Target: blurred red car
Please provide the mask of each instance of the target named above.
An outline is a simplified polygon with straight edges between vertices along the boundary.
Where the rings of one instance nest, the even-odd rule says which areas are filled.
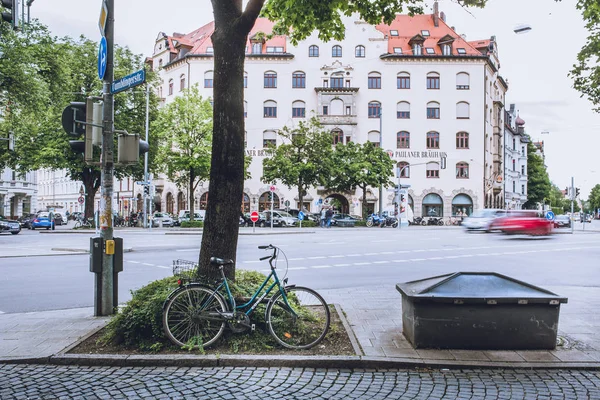
[[[490,230],[500,231],[505,234],[516,234],[539,235],[548,235],[552,233],[553,226],[553,222],[546,219],[541,212],[533,210],[516,210],[514,211],[508,211],[505,217],[495,219],[491,226]]]

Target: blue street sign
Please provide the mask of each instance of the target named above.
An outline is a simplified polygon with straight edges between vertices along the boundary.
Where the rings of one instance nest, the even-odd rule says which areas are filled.
[[[105,37],[103,36],[100,41],[99,45],[98,54],[98,75],[101,80],[103,79],[106,71],[107,61],[107,42]]]
[[[321,197],[319,200],[318,198],[317,204],[320,205],[323,203],[323,199]]]
[[[112,83],[111,88],[111,93],[115,94],[139,85],[145,83],[145,70],[140,70],[135,72],[117,80]]]
[[[551,211],[547,211],[545,216],[547,220],[552,221],[554,221],[555,217],[555,214]]]
[[[304,214],[301,210],[298,214],[298,218],[299,220],[303,220],[305,215]]]
[[[135,183],[138,185],[148,185],[151,184],[147,181],[136,181]]]

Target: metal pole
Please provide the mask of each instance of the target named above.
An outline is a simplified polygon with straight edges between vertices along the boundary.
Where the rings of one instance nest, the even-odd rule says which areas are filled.
[[[105,244],[107,240],[113,240],[112,209],[114,169],[114,144],[113,140],[114,122],[114,99],[110,89],[114,76],[114,67],[113,63],[114,55],[114,0],[106,0],[108,15],[106,26],[107,56],[107,62],[105,74],[103,78],[103,100],[104,104],[103,113],[102,157],[101,162],[102,166],[101,177],[102,186],[101,191],[100,216],[100,234]],[[114,311],[113,298],[113,255],[105,253],[103,257],[101,277],[102,281],[101,285],[102,291],[100,312],[102,316],[112,315]]]
[[[397,195],[398,213],[398,228],[400,231],[401,227],[401,212],[402,214],[401,208],[402,204],[401,199],[401,174],[405,167],[404,167],[397,169],[399,170],[398,175],[398,191]]]
[[[145,139],[148,143],[149,129],[149,86],[147,83],[146,88],[146,116],[145,135]],[[144,218],[143,221],[144,228],[148,228],[147,221],[147,206],[146,189],[145,191],[146,185],[143,186],[144,191],[143,200],[144,200],[143,207],[143,214]],[[148,154],[147,151],[144,155],[144,182],[149,182],[148,175]]]
[[[383,199],[383,184],[381,184],[379,188],[379,215],[380,219],[382,217]],[[380,135],[379,146],[381,150],[382,148],[382,105],[380,105],[379,119],[380,121]]]
[[[274,193],[275,192],[271,191],[271,216],[270,214],[271,220],[271,229],[273,229],[273,222],[274,216],[273,216],[274,198]]]
[[[573,235],[574,231],[574,197],[575,193],[574,184],[574,179],[572,176],[571,183],[571,228],[571,232]]]

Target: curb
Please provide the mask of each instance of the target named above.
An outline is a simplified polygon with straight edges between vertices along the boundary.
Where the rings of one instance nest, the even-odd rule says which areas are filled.
[[[238,235],[241,236],[257,236],[278,235],[304,234],[311,234],[316,232],[314,231],[306,231],[300,232],[296,231],[290,232],[280,231],[275,232],[254,232],[256,233],[248,232],[239,232]],[[193,231],[191,232],[165,232],[165,235],[202,235],[202,231]]]

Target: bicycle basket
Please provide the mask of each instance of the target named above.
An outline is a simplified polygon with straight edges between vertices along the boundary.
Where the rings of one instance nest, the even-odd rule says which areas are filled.
[[[178,259],[173,261],[173,275],[183,280],[190,281],[197,279],[198,263],[191,261]]]

